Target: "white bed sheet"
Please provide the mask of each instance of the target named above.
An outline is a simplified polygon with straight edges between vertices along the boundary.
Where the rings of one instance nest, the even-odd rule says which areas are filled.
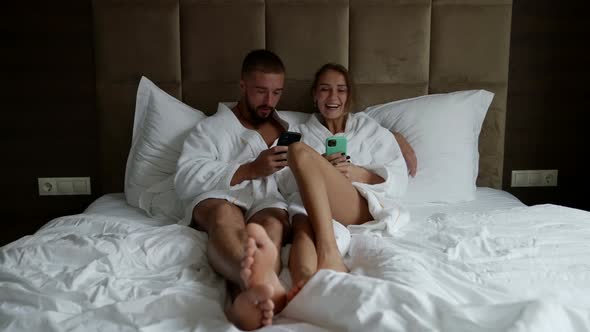
[[[412,207],[412,221],[395,237],[356,236],[352,238],[349,254],[350,274],[322,271],[312,278],[283,312],[285,316],[306,321],[336,331],[560,331],[590,331],[590,212],[552,205],[525,206],[504,193],[486,189],[480,191],[477,201],[451,206],[432,206]]]
[[[321,270],[277,319],[274,326],[261,329],[265,331],[379,331],[390,330],[431,331],[518,331],[537,330],[590,331],[590,213],[551,205],[527,207],[507,192],[479,187],[475,201],[452,205],[409,206],[412,220],[397,237],[353,236],[347,261],[351,269],[350,275]],[[0,248],[0,331],[237,331],[225,319],[223,312],[225,289],[223,280],[213,272],[207,262],[205,252],[206,235],[187,227],[155,220],[127,205],[122,194],[109,194],[97,200],[82,214],[54,219],[35,234]]]
[[[126,218],[146,225],[160,226],[174,224],[174,220],[167,220],[155,219],[149,216],[142,210],[127,204],[124,193],[110,193],[102,196],[92,203],[85,209],[84,213],[96,214],[101,215]]]
[[[476,200],[453,204],[415,204],[403,203],[411,211],[412,219],[417,218],[422,219],[434,213],[469,212],[482,212],[497,209],[524,206],[524,204],[513,195],[505,191],[484,187],[478,187],[476,193]],[[104,195],[88,206],[88,208],[83,212],[113,216],[129,217],[137,221],[152,225],[161,225],[173,223],[173,221],[164,221],[156,220],[148,216],[143,210],[131,206],[127,204],[123,193],[114,193]]]

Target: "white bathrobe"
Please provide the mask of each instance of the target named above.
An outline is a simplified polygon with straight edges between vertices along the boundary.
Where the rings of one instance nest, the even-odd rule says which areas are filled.
[[[231,187],[229,183],[240,165],[250,162],[256,159],[261,152],[269,148],[263,138],[257,131],[245,128],[230,109],[237,103],[225,104],[219,103],[217,113],[198,122],[185,141],[178,165],[174,181],[178,196],[182,201],[185,208],[185,223],[190,223],[194,207],[200,202],[209,198],[224,199],[244,209],[246,220],[262,209],[272,207],[287,209],[287,203],[278,190],[274,175],[267,177],[244,181]],[[289,124],[280,116],[280,112],[274,112],[273,116],[288,130]]]
[[[386,236],[394,234],[401,227],[409,221],[409,213],[398,204],[399,198],[405,193],[408,182],[408,171],[402,154],[398,144],[391,132],[381,126],[374,120],[363,113],[350,113],[343,133],[336,134],[347,138],[347,154],[354,165],[362,167],[382,177],[385,181],[379,184],[372,185],[358,182],[351,183],[367,201],[370,212],[375,220],[363,225],[347,227],[352,234],[357,233],[376,232]],[[321,154],[325,153],[325,139],[333,135],[319,120],[319,114],[313,114],[308,121],[291,129],[302,134],[302,141]],[[289,202],[289,213],[290,217],[296,214],[307,214],[303,205],[295,179],[290,169],[286,168],[276,173],[280,191]]]

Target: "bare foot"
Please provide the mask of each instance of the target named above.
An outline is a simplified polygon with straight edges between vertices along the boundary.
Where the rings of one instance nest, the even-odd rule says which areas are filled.
[[[271,286],[265,285],[260,285],[250,288],[238,295],[230,308],[226,310],[226,315],[230,321],[242,330],[253,330],[271,324],[274,313],[274,304],[271,298],[273,294],[273,290]]]
[[[318,264],[317,269],[319,270],[323,269],[327,269],[339,272],[350,272],[346,266],[343,261],[342,257],[339,251],[336,249],[328,251],[324,254],[318,254]]]
[[[300,281],[294,284],[294,285],[289,291],[286,295],[287,301],[288,302],[290,302],[301,290],[304,286],[306,284],[307,280],[305,281]]]
[[[262,226],[254,223],[249,223],[246,229],[249,236],[242,265],[240,276],[246,288],[256,287],[262,285],[267,285],[273,288],[272,300],[274,303],[274,313],[282,311],[286,304],[286,291],[280,282],[274,268],[276,260],[278,259],[278,252],[276,247],[270,239]]]

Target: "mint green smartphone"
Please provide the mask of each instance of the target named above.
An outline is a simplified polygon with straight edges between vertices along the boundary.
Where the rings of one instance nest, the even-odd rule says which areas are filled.
[[[346,154],[347,152],[347,141],[346,137],[342,136],[333,136],[327,138],[325,143],[326,147],[326,156],[336,153],[341,153]]]

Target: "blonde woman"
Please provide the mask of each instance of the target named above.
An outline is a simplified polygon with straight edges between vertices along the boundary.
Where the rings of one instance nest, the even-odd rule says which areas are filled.
[[[320,268],[348,273],[334,234],[333,219],[345,226],[360,225],[377,219],[385,223],[394,223],[397,216],[392,216],[392,203],[405,192],[408,180],[408,170],[398,144],[391,133],[365,114],[351,112],[353,88],[348,72],[343,66],[336,64],[325,64],[316,73],[312,89],[313,100],[317,111],[307,122],[292,129],[302,134],[301,142],[290,144],[287,155],[288,167],[276,174],[280,190],[289,203],[289,214],[292,221],[293,241],[289,259],[289,267],[294,287],[293,295]],[[269,263],[278,254],[262,228],[251,223],[247,228],[249,239],[245,257],[242,263],[242,276],[256,283],[275,278]],[[327,137],[342,136],[347,139],[347,153],[325,155],[325,144]]]

